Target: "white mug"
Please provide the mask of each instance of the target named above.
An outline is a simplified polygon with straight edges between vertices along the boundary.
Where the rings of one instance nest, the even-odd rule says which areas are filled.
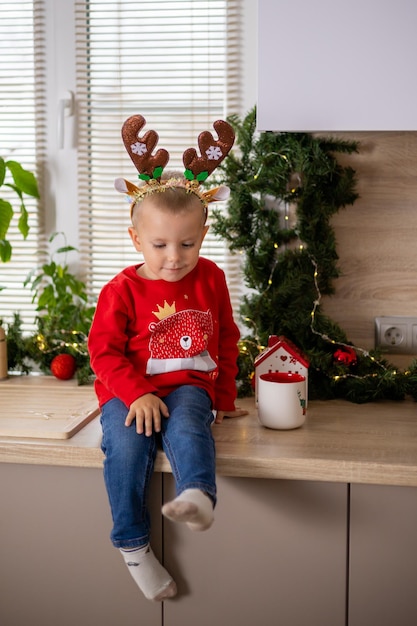
[[[258,380],[258,415],[260,423],[267,428],[278,429],[292,429],[300,427],[304,424],[306,415],[306,377],[299,374],[284,372],[273,372],[269,373],[261,374]]]

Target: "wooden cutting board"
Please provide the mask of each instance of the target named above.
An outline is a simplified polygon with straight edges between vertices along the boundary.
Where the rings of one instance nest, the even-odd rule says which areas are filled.
[[[8,379],[0,381],[0,437],[44,438],[53,439],[69,439],[100,413],[94,391],[93,385],[79,386],[75,380],[61,381],[49,376],[12,376]]]

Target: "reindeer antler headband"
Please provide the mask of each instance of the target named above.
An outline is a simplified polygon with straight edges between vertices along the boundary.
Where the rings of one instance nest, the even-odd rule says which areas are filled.
[[[161,180],[162,173],[169,160],[169,153],[164,149],[158,149],[153,155],[152,153],[158,142],[158,134],[153,130],[149,130],[139,137],[139,133],[147,122],[142,115],[135,115],[128,118],[124,123],[122,129],[122,136],[125,147],[139,173],[139,179],[146,182],[139,187],[124,179],[120,178],[116,179],[115,186],[116,190],[127,195],[132,198],[132,209],[136,202],[155,192],[162,192],[171,187],[182,187],[198,196],[206,209],[209,202],[228,199],[230,188],[223,186],[204,191],[199,186],[217,167],[227,155],[233,146],[235,135],[232,126],[223,120],[214,121],[213,126],[218,136],[216,141],[211,132],[205,131],[198,136],[198,143],[201,157],[194,148],[187,148],[183,154],[183,162],[185,166],[184,178],[170,178],[166,180]]]

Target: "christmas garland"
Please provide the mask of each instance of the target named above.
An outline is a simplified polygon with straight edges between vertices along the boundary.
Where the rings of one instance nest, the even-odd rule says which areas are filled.
[[[220,167],[220,182],[230,186],[231,196],[227,209],[213,211],[213,231],[227,241],[231,253],[241,253],[244,279],[249,291],[244,297],[240,309],[242,321],[249,330],[240,343],[238,387],[240,395],[248,395],[252,390],[255,358],[266,345],[270,335],[284,335],[304,353],[310,362],[309,377],[309,397],[319,399],[343,398],[359,403],[383,399],[402,400],[407,394],[417,400],[417,360],[405,371],[399,371],[375,350],[367,351],[350,343],[342,328],[323,313],[321,306],[321,296],[334,293],[333,280],[339,276],[335,234],[329,219],[342,208],[354,203],[358,197],[356,190],[356,173],[351,167],[338,164],[335,154],[351,154],[359,149],[358,142],[312,136],[308,133],[256,133],[256,111],[255,107],[243,120],[231,115],[228,119],[236,131],[236,148]]]

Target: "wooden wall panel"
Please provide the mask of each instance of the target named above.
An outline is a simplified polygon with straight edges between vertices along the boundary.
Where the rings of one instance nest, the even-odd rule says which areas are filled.
[[[340,163],[349,164],[357,171],[360,198],[355,204],[339,211],[331,220],[335,230],[341,275],[334,283],[335,295],[323,299],[323,311],[341,325],[347,333],[350,341],[359,346],[368,349],[374,347],[374,318],[383,315],[417,315],[417,132],[361,132],[357,133],[337,133],[332,135],[360,141],[360,154],[339,157]],[[409,363],[412,356],[389,358],[399,365]]]

